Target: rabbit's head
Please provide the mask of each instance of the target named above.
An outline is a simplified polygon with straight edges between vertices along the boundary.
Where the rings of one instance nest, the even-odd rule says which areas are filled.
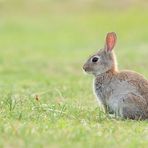
[[[112,51],[115,45],[116,41],[117,37],[116,39],[116,34],[113,32],[106,34],[106,39],[104,48],[99,51],[95,54],[90,57],[86,62],[83,67],[84,71],[88,73],[92,74],[96,76],[100,74],[104,73],[110,70],[115,71],[116,71],[116,59],[113,51]]]

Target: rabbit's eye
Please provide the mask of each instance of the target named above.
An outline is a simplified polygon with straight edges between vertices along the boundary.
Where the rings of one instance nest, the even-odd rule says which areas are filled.
[[[96,57],[96,56],[92,58],[92,62],[95,63],[99,60],[99,57]]]

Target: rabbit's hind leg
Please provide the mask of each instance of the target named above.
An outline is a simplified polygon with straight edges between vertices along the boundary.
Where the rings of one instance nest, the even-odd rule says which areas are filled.
[[[126,99],[125,97],[123,100],[123,104],[121,110],[120,114],[121,113],[123,115],[120,115],[124,118],[128,119],[139,120],[146,119],[147,117],[147,104],[144,98],[131,93],[132,94],[128,94]]]

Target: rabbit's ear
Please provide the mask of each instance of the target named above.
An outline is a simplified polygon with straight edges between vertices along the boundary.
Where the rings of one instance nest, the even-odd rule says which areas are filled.
[[[112,51],[112,50],[114,47],[116,43],[117,37],[116,38],[116,33],[114,32],[109,32],[111,33],[107,33],[106,38],[105,49],[107,52]]]

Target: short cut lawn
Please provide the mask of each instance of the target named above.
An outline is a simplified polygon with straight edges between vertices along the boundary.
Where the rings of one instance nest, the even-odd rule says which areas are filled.
[[[148,11],[147,3],[127,0],[127,4],[123,4],[116,1],[115,6],[110,3],[107,5],[103,2],[95,0],[91,2],[89,0],[85,1],[54,1],[28,0],[24,1],[14,0],[13,2],[9,1],[0,1],[0,147],[13,148],[22,147],[31,147],[71,148],[75,147],[80,148],[96,148],[100,147],[105,148],[112,147],[116,148],[120,147],[133,148],[139,147],[148,148],[148,121],[143,121],[121,120],[106,115],[99,109],[97,101],[92,92],[92,82],[93,76],[85,75],[82,70],[82,66],[88,56],[104,46],[104,39],[107,32],[114,31],[118,34],[118,42],[115,49],[120,69],[132,69],[143,74],[148,78]]]

